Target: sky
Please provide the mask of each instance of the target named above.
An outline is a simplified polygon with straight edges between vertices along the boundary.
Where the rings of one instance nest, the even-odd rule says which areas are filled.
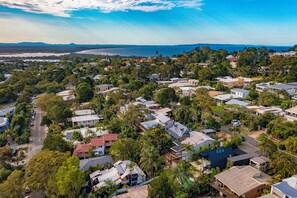
[[[292,45],[297,44],[297,0],[291,0],[176,0],[0,0],[0,42],[4,43],[21,42],[71,43],[88,44],[142,44],[153,45],[160,44],[164,45],[208,43],[217,44],[249,44],[272,45]]]

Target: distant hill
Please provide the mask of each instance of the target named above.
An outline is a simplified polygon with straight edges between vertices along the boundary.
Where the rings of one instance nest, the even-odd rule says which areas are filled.
[[[207,46],[213,49],[225,49],[229,51],[237,51],[245,48],[246,47],[262,47],[255,45],[233,44],[200,44],[178,45],[116,45],[84,44],[77,44],[73,43],[67,44],[49,44],[42,42],[22,42],[18,43],[0,43],[0,54],[4,54],[27,53],[71,53],[83,51],[88,50],[99,49],[103,49],[126,48],[137,48],[137,49],[141,48],[145,51],[152,50],[152,48],[161,49],[167,49],[171,50],[180,49],[184,49],[187,51],[191,50],[197,47]],[[276,51],[285,51],[293,47],[291,46],[265,46],[269,49],[272,49]],[[154,49],[152,55],[157,51]],[[178,50],[176,52],[180,53]],[[171,54],[176,54],[175,52]],[[296,51],[296,46],[295,49]]]

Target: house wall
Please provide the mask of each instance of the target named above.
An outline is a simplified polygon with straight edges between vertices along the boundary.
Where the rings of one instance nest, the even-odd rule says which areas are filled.
[[[251,198],[260,197],[264,189],[268,189],[268,186],[267,185],[263,185],[263,184],[253,189],[246,193],[245,193],[244,197],[247,198]]]
[[[105,146],[97,146],[93,151],[95,155],[100,155],[98,156],[103,155],[105,154]]]

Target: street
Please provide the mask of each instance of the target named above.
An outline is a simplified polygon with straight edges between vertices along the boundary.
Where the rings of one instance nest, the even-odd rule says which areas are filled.
[[[41,121],[43,116],[44,116],[44,112],[42,112],[39,108],[35,108],[36,116],[35,114],[34,126],[31,127],[31,132],[29,148],[28,153],[26,160],[29,161],[32,156],[40,151],[42,148],[45,137],[46,137],[47,127],[43,126],[40,126]]]

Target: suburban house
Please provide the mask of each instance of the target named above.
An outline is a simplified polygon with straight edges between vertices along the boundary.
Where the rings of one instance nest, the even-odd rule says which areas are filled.
[[[273,106],[271,107],[260,107],[256,109],[256,113],[257,115],[261,115],[267,113],[271,113],[275,115],[276,116],[283,116],[284,114],[283,110],[279,107],[275,107]]]
[[[231,92],[231,94],[238,96],[241,98],[245,98],[249,95],[249,91],[247,90],[241,89],[235,88],[237,89],[232,89]]]
[[[187,148],[188,146],[188,149],[191,145],[193,148],[193,152],[198,152],[200,148],[204,147],[205,146],[209,146],[211,145],[216,141],[213,139],[201,132],[191,131],[193,132],[189,132],[190,136],[184,139],[184,140],[180,142],[178,141],[174,141],[175,146],[171,148],[171,152],[167,153],[166,158],[167,162],[171,165],[175,165],[181,161],[188,161],[193,153],[188,151]]]
[[[232,99],[230,100],[224,104],[231,105],[238,105],[244,107],[246,107],[250,105],[250,102],[249,101],[245,101],[234,99]]]
[[[66,137],[64,139],[68,141],[72,140],[72,136],[74,132],[80,132],[83,138],[92,137],[100,137],[104,135],[109,133],[109,131],[103,128],[99,127],[97,128],[95,127],[91,128],[85,127],[83,128],[67,130],[63,131],[63,135]]]
[[[250,166],[257,168],[259,170],[264,171],[268,168],[270,161],[269,159],[263,156],[259,156],[257,157],[251,158],[250,161]]]
[[[297,121],[297,106],[294,107],[286,110],[285,111],[285,118],[289,121]]]
[[[106,100],[107,100],[110,94],[115,93],[119,91],[119,88],[117,87],[113,87],[104,91],[99,92],[100,95],[101,93]]]
[[[260,84],[256,84],[256,91],[260,92],[264,92],[265,91],[269,88],[270,84],[271,83],[258,83]]]
[[[177,89],[178,94],[180,94],[182,96],[186,96],[190,97],[194,96],[196,91],[198,88],[199,87],[179,87],[178,91]]]
[[[124,185],[135,186],[140,184],[146,181],[146,176],[144,172],[142,171],[138,165],[128,160],[124,160],[126,161],[117,161],[112,168],[108,169],[102,171],[98,170],[94,172],[89,175],[90,179],[90,185],[92,186],[94,191],[96,191],[105,186],[106,184],[105,182],[109,180],[113,182],[115,184],[120,186]]]
[[[62,99],[66,102],[70,102],[74,100],[75,100],[75,98],[74,91],[72,90],[67,90],[60,92],[55,95],[62,97]]]
[[[97,91],[102,92],[108,90],[114,86],[111,84],[102,84],[100,85],[96,85],[95,88]]]
[[[160,75],[155,73],[153,74],[152,74],[148,77],[152,82],[152,80],[156,80],[159,81],[160,79]]]
[[[86,109],[82,110],[78,110],[74,111],[74,115],[79,116],[80,116],[95,115],[95,111],[90,109]]]
[[[294,82],[285,84],[279,83],[274,84],[268,83],[264,83],[256,84],[256,90],[259,92],[268,91],[273,92],[282,91],[282,90],[287,92],[290,96],[293,96],[297,94],[297,82]]]
[[[297,196],[297,175],[295,175],[293,176],[285,179],[278,183],[272,185],[270,194],[260,197],[263,198],[296,198]]]
[[[221,94],[223,95],[218,95],[211,98],[214,98],[217,102],[218,104],[222,104],[229,101],[229,100],[233,99],[237,99],[241,98],[240,96],[233,94]]]
[[[172,120],[168,117],[161,114],[154,115],[155,119],[153,120],[148,121],[144,122],[141,123],[141,127],[144,131],[152,129],[155,127],[160,126],[165,128],[166,129],[171,128],[169,127],[173,126],[174,120]]]
[[[72,122],[72,125],[75,126],[79,126],[90,127],[95,125],[98,121],[103,120],[103,117],[102,116],[94,115],[87,115],[83,116],[76,116],[71,118]]]
[[[178,80],[176,83],[175,81],[174,79],[171,81],[175,82],[167,86],[173,88],[188,87],[193,87],[198,86],[199,80],[192,79]]]
[[[226,77],[222,77],[216,78],[217,82],[221,83],[226,87],[231,88],[229,89],[233,88],[238,87],[243,87],[244,81],[244,79],[240,77],[238,78],[233,78],[229,76],[224,76]]]
[[[105,151],[111,147],[113,143],[117,140],[118,136],[117,134],[106,134],[99,138],[95,138],[91,139],[90,143],[86,144],[78,144],[74,150],[73,155],[78,157],[79,158],[88,158],[94,155],[96,156],[100,156],[105,154]]]
[[[211,183],[211,186],[220,192],[220,196],[226,196],[230,198],[237,198],[242,197],[249,198],[253,198],[261,196],[263,190],[268,188],[268,181],[270,178],[268,175],[251,166],[234,166],[229,169],[222,172],[216,175],[215,176],[215,181]]]
[[[109,164],[113,164],[114,162],[110,155],[105,155],[107,156],[102,156],[93,158],[89,158],[80,160],[80,170],[88,170],[90,167],[100,165]]]

